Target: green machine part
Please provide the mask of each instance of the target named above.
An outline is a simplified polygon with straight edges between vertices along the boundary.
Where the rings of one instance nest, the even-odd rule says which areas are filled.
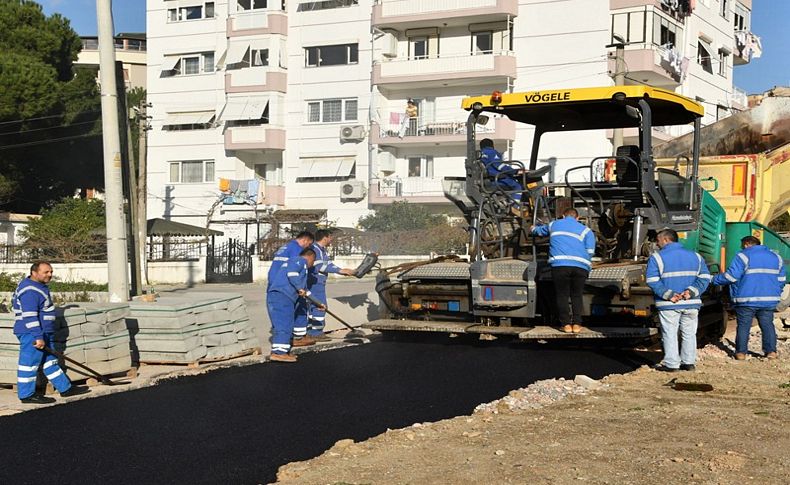
[[[759,223],[753,222],[733,222],[726,225],[726,251],[725,255],[726,265],[728,266],[737,253],[741,250],[740,242],[742,238],[751,235],[756,237],[766,246],[779,254],[783,259],[785,266],[785,272],[790,264],[790,243],[781,236],[769,228]]]
[[[700,253],[705,260],[711,272],[716,273],[723,269],[723,257],[722,250],[725,246],[726,220],[726,212],[718,202],[709,192],[702,190],[700,213],[700,219],[697,230],[679,233],[679,242],[689,249]]]

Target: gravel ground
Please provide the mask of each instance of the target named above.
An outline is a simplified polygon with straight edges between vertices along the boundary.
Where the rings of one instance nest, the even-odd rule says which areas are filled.
[[[285,465],[278,473],[279,484],[369,484],[576,483],[662,485],[673,483],[736,484],[748,483],[785,484],[790,473],[790,431],[787,422],[790,411],[790,344],[780,341],[780,359],[771,360],[753,355],[745,361],[734,361],[730,342],[700,349],[697,371],[666,374],[644,366],[629,374],[609,376],[597,381],[577,376],[576,380],[551,379],[538,381],[490,403],[478,405],[473,414],[433,423],[418,423],[404,429],[392,430],[366,441],[340,440],[322,455],[312,460]],[[713,385],[712,392],[682,392],[667,385],[673,378],[682,383],[703,383]],[[750,350],[760,350],[759,331],[753,332]]]

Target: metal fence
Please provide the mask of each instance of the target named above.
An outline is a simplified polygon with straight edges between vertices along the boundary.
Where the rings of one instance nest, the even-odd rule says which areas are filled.
[[[0,263],[26,263],[35,259],[30,250],[21,247],[17,245],[0,245]]]
[[[206,255],[206,243],[202,241],[163,241],[159,242],[155,242],[147,244],[147,257],[148,261],[192,261],[197,260],[202,256]]]
[[[39,259],[43,259],[55,263],[106,262],[106,251],[98,247],[96,255],[92,250],[90,255],[82,254],[75,254],[64,257],[58,253],[42,248],[33,249],[18,245],[0,245],[0,264],[29,263]],[[157,241],[147,244],[146,251],[148,261],[194,261],[206,255],[206,243],[202,241]]]

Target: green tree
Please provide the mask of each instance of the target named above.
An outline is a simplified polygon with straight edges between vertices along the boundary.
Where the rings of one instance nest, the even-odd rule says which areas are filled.
[[[780,216],[769,223],[768,227],[777,232],[790,232],[790,215],[786,212]]]
[[[399,201],[378,209],[371,214],[361,217],[358,222],[358,225],[365,230],[382,232],[391,231],[404,231],[421,229],[425,229],[434,226],[447,224],[447,219],[445,215],[439,214],[433,214],[430,210],[423,206],[418,204],[411,204],[406,201]]]
[[[85,199],[65,198],[42,212],[39,219],[31,220],[21,234],[26,238],[23,248],[39,258],[44,258],[64,262],[100,260],[106,254],[103,232],[105,221],[105,211],[103,201],[95,199]]]
[[[77,187],[101,187],[101,142],[99,138],[100,99],[95,80],[96,69],[73,68],[81,45],[79,36],[71,28],[68,20],[59,15],[45,16],[39,4],[26,0],[0,0],[0,133],[0,205],[9,210],[36,212],[50,202],[72,194]]]

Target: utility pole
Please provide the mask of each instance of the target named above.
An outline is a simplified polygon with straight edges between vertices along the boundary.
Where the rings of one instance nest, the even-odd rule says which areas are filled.
[[[625,82],[626,67],[624,57],[625,40],[621,36],[614,34],[613,36],[615,43],[608,45],[607,48],[615,47],[615,67],[613,77],[616,86],[623,86]],[[616,155],[617,148],[623,145],[623,128],[614,128],[612,141],[613,147],[613,155]]]
[[[100,65],[101,105],[102,115],[106,225],[108,271],[108,292],[110,302],[124,302],[129,300],[128,261],[125,216],[123,204],[122,161],[118,117],[118,102],[115,69],[115,56],[113,24],[111,5],[111,0],[96,0]]]
[[[149,124],[146,108],[151,106],[143,98],[136,110],[138,126],[138,153],[137,176],[138,181],[137,186],[137,240],[139,241],[138,252],[142,267],[141,281],[142,285],[148,285],[147,274],[147,257],[146,250],[147,228],[147,133],[151,128]]]

